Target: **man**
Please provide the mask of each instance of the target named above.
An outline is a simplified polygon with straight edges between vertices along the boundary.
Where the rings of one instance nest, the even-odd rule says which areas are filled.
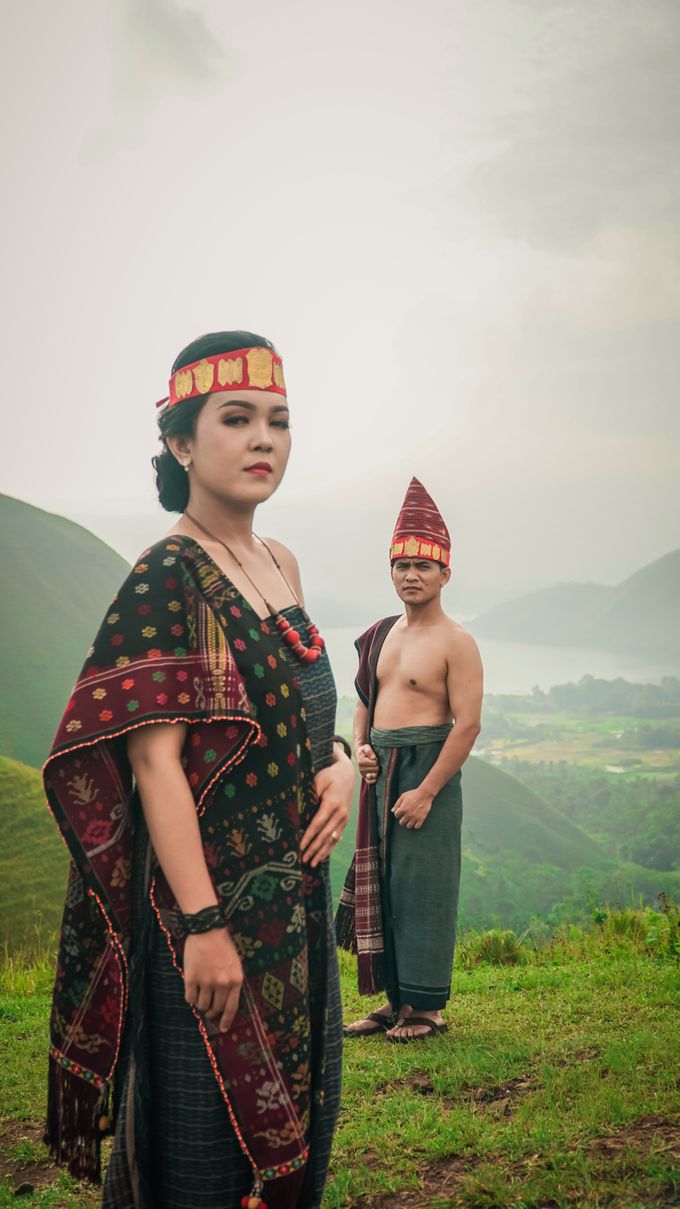
[[[482,665],[475,639],[441,609],[441,591],[451,578],[449,532],[435,504],[416,477],[411,480],[389,549],[392,579],[405,613],[377,622],[356,641],[360,662],[356,685],[359,697],[354,722],[355,753],[362,779],[355,857],[347,877],[336,919],[338,943],[358,953],[360,993],[374,994],[385,988],[388,1003],[345,1028],[346,1035],[368,1035],[385,1031],[390,1042],[408,1042],[447,1031],[441,1012],[449,998],[459,892],[462,818],[461,769],[479,735],[483,685]]]

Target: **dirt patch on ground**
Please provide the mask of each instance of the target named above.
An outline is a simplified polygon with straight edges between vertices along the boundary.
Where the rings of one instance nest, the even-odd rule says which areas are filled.
[[[402,1078],[388,1081],[379,1087],[378,1091],[382,1093],[403,1090],[408,1090],[420,1095],[426,1096],[435,1094],[435,1090],[430,1077],[427,1073],[415,1069],[406,1076]]]
[[[442,1199],[454,1196],[461,1184],[461,1178],[478,1164],[479,1160],[474,1156],[451,1156],[427,1165],[418,1173],[419,1187],[388,1194],[362,1197],[352,1202],[352,1209],[423,1209],[431,1203],[434,1198]]]
[[[485,1087],[469,1084],[462,1084],[458,1101],[450,1097],[438,1097],[444,1108],[451,1108],[457,1103],[472,1102],[473,1110],[492,1112],[496,1115],[507,1115],[520,1098],[540,1088],[539,1076],[532,1070],[495,1085]],[[403,1078],[388,1081],[377,1089],[378,1094],[406,1089],[417,1095],[430,1096],[437,1094],[430,1077],[427,1073],[416,1069]],[[546,1065],[562,1068],[593,1060],[599,1056],[599,1050],[592,1048],[573,1051],[559,1058],[537,1062],[535,1066]],[[603,1071],[603,1078],[608,1073]]]
[[[473,1087],[464,1089],[464,1094],[472,1099],[475,1106],[500,1116],[509,1114],[515,1102],[522,1097],[537,1089],[539,1085],[535,1077],[531,1074],[523,1074],[503,1083],[487,1088]]]
[[[456,1203],[454,1199],[463,1192],[466,1179],[480,1167],[495,1163],[503,1166],[503,1173],[509,1184],[521,1183],[542,1161],[542,1157],[534,1154],[506,1165],[501,1154],[481,1156],[469,1155],[449,1156],[423,1166],[418,1173],[418,1186],[393,1193],[362,1197],[352,1202],[352,1209],[426,1209],[436,1201],[447,1200]],[[583,1148],[590,1157],[601,1158],[604,1167],[615,1169],[630,1153],[638,1159],[653,1154],[666,1160],[670,1166],[675,1162],[680,1162],[680,1115],[671,1117],[647,1115],[631,1125],[594,1139]],[[680,1178],[655,1193],[636,1195],[635,1204],[664,1207],[680,1205]],[[575,1207],[583,1203],[581,1190],[575,1188],[572,1192],[565,1190],[566,1195]],[[607,1202],[605,1194],[597,1204],[614,1206],[625,1204],[614,1194]],[[380,1165],[378,1152],[373,1152],[367,1166],[375,1167]],[[556,1209],[557,1202],[545,1200],[538,1209]]]
[[[550,1064],[560,1069],[580,1063],[595,1060],[599,1055],[600,1051],[595,1048],[586,1048],[572,1051],[561,1057],[547,1060],[544,1065]]]
[[[0,1123],[0,1178],[5,1179],[9,1178],[15,1194],[27,1194],[52,1182],[56,1177],[58,1171],[51,1161],[47,1150],[42,1144],[43,1127],[32,1122],[22,1123],[7,1120]],[[42,1151],[40,1158],[33,1155],[22,1160],[22,1150],[27,1154],[32,1151]]]
[[[594,1139],[589,1148],[591,1153],[598,1153],[608,1157],[620,1154],[628,1150],[641,1150],[652,1151],[656,1155],[665,1155],[672,1160],[680,1162],[680,1114],[673,1117],[650,1115],[641,1118],[631,1126],[624,1127],[610,1134]]]
[[[429,1075],[424,1072],[416,1070],[397,1080],[391,1080],[377,1090],[382,1093],[404,1090],[420,1096],[436,1096],[440,1104],[445,1108],[451,1108],[457,1105],[472,1101],[474,1109],[488,1110],[500,1115],[509,1112],[514,1101],[531,1091],[535,1090],[538,1085],[533,1075],[522,1075],[504,1083],[485,1088],[463,1084],[458,1099],[442,1096],[437,1093]]]

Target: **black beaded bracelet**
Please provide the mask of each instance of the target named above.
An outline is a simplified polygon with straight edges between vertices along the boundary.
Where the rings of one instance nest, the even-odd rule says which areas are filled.
[[[338,735],[334,735],[334,742],[339,744],[343,749],[348,758],[352,760],[352,751],[350,745],[346,739],[342,736]]]
[[[181,915],[182,926],[185,934],[201,934],[219,928],[223,928],[226,923],[221,905],[211,905],[194,913]]]

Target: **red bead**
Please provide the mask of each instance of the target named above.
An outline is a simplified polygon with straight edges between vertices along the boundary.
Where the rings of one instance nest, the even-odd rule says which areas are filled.
[[[284,635],[284,640],[292,647],[294,647],[300,643],[300,636],[298,631],[291,628]]]
[[[325,648],[325,640],[318,633],[311,637],[311,646],[321,651]]]
[[[283,617],[278,617],[276,620],[276,624],[280,631],[283,632],[289,631],[291,627],[290,623]]]

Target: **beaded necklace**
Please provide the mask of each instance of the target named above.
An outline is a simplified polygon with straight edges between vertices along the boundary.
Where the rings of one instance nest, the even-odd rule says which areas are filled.
[[[263,602],[269,613],[273,617],[285,643],[290,647],[298,659],[304,663],[313,663],[320,657],[325,646],[325,642],[318,629],[311,621],[273,552],[265,541],[257,535],[253,534],[260,543],[266,549],[299,608],[300,608],[308,627],[310,638],[309,647],[303,643],[300,635],[282,615],[279,610],[275,610],[257,586],[244,566],[224,540],[212,533],[185,509],[185,517],[209,538],[223,546],[245,576]]]

